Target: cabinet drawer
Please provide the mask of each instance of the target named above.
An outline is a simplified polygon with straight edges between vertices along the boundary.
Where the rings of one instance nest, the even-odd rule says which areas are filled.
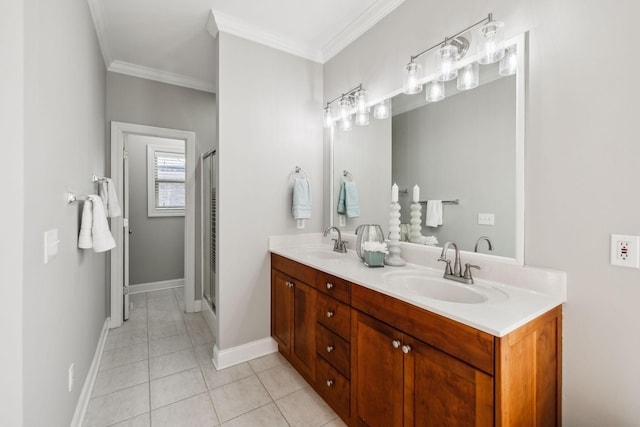
[[[321,293],[319,293],[317,297],[317,321],[339,335],[347,341],[350,341],[350,319],[351,315],[349,306],[339,301],[329,297]]]
[[[350,378],[350,344],[337,335],[321,325],[317,325],[316,334],[316,350],[319,355],[325,359],[335,368],[346,377]]]
[[[280,271],[292,277],[310,285],[314,285],[316,270],[312,268],[286,258],[276,254],[271,254],[271,267]]]
[[[344,418],[349,418],[350,410],[350,381],[342,375],[334,368],[321,358],[317,358],[316,371],[316,386],[318,391],[336,412]]]
[[[317,271],[316,276],[316,288],[320,291],[337,299],[350,305],[351,297],[351,283],[345,280],[328,274],[323,272]]]

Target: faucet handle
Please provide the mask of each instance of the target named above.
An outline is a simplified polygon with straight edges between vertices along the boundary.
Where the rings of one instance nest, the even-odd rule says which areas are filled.
[[[476,265],[473,265],[469,263],[465,263],[465,268],[463,276],[466,279],[471,279],[473,284],[473,279],[471,273],[471,268],[474,268],[479,270],[481,269],[480,266]]]
[[[445,275],[452,275],[453,273],[451,266],[451,260],[450,260],[445,257],[442,257],[438,258],[438,261],[446,262],[445,273]]]

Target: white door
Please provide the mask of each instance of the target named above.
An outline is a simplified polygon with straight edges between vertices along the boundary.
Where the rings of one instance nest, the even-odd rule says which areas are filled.
[[[126,140],[123,155],[123,181],[124,185],[123,192],[123,258],[124,265],[123,272],[123,319],[128,321],[130,308],[129,301],[129,236],[132,232],[129,222],[129,167]]]

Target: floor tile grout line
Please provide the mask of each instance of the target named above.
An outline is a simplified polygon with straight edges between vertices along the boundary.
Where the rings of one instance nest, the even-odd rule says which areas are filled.
[[[291,427],[291,424],[287,418],[278,405],[276,401],[273,397],[264,383],[258,374],[259,373],[254,374],[265,390],[271,399],[272,402],[287,424],[287,425]],[[265,370],[261,372],[265,372],[268,370]]]

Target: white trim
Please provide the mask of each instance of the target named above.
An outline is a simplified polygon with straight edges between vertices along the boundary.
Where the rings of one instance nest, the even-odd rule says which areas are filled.
[[[231,15],[216,10],[212,10],[219,31],[234,35],[239,37],[265,45],[269,47],[320,63],[322,63],[322,58],[320,50],[309,45],[292,40],[283,36],[259,29]]]
[[[110,319],[107,317],[104,322],[102,330],[99,338],[94,356],[77,403],[73,418],[70,425],[72,427],[79,427],[82,425],[93,389],[98,372],[104,348],[109,330]]]
[[[213,13],[213,10],[210,10],[206,26],[205,27],[207,31],[214,39],[217,38],[219,31],[218,25],[215,19],[215,17]]]
[[[276,352],[278,350],[277,343],[270,337],[262,339],[224,350],[219,350],[218,345],[214,345],[212,362],[217,370],[222,369],[242,363],[253,359],[259,357]]]
[[[136,284],[129,286],[129,294],[131,295],[141,293],[150,292],[169,289],[183,287],[184,285],[184,278],[180,278],[182,279],[177,279]]]
[[[113,60],[112,57],[105,28],[105,24],[104,13],[99,0],[88,0],[88,3],[98,41],[105,65],[108,68],[111,64]]]
[[[112,121],[111,126],[111,176],[118,194],[123,194],[124,185],[123,180],[123,158],[124,142],[126,134],[135,134],[185,140],[187,176],[185,227],[185,234],[184,289],[186,312],[196,312],[194,275],[195,275],[195,176],[196,143],[194,132],[127,123]],[[123,217],[111,218],[111,229],[117,246],[111,250],[110,259],[111,327],[115,328],[122,325],[123,288],[123,262],[118,262],[113,260],[123,260],[123,252],[122,248],[123,238]]]
[[[199,301],[201,301],[203,306],[201,311],[204,318],[213,336],[215,337],[215,328],[216,316],[213,312],[210,305],[206,302],[207,301],[203,299]]]
[[[325,63],[354,41],[377,23],[402,4],[406,0],[391,0],[385,1],[379,0],[366,9],[360,16],[353,21],[344,29],[323,46],[321,50],[321,54],[322,62]]]
[[[210,82],[198,79],[181,74],[126,62],[118,60],[114,60],[108,66],[108,71],[160,82],[168,84],[190,88],[211,93],[215,93],[215,83]]]

